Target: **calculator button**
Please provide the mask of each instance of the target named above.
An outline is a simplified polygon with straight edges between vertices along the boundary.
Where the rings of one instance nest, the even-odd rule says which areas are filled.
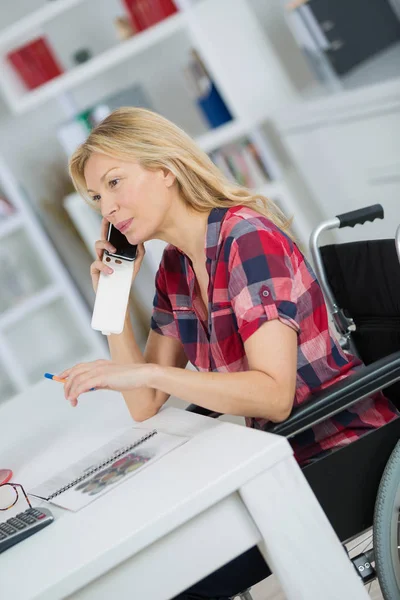
[[[5,523],[4,522],[1,526],[0,524],[0,530],[4,532],[4,533],[11,534],[16,532],[16,529],[13,527]]]
[[[18,529],[23,529],[26,527],[26,523],[20,520],[15,518],[12,518],[7,521],[11,526],[13,526]]]
[[[30,515],[25,515],[23,514],[18,517],[18,518],[25,523],[32,523],[36,520]]]
[[[22,515],[18,518],[22,521],[27,524],[32,524],[36,522],[36,519],[33,517],[29,515]]]

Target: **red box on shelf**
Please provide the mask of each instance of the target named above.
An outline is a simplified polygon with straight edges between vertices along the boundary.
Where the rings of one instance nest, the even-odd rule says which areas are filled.
[[[164,18],[170,16],[175,13],[177,12],[177,8],[173,0],[157,0],[161,6],[163,14],[164,14]]]
[[[176,6],[172,0],[123,0],[132,21],[134,27],[137,32],[143,31],[177,12]]]
[[[38,87],[63,73],[63,71],[52,52],[50,47],[45,38],[40,37],[8,53],[7,58],[19,75],[28,89],[32,90]]]

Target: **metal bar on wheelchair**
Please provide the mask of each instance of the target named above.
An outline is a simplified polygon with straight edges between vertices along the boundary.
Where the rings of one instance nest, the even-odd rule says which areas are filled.
[[[332,219],[325,221],[313,230],[310,240],[310,250],[313,258],[315,271],[326,301],[327,307],[331,314],[338,331],[342,337],[340,341],[342,347],[349,350],[353,353],[357,354],[356,349],[351,339],[351,331],[354,326],[354,321],[346,316],[343,311],[338,305],[328,281],[326,275],[321,253],[319,247],[319,239],[322,233],[328,230],[336,229],[346,227],[353,227],[357,224],[363,224],[367,221],[372,221],[377,218],[384,218],[384,211],[381,205],[377,204],[341,214]],[[400,228],[399,226],[397,248],[400,261]]]
[[[340,220],[336,217],[334,218],[323,222],[312,231],[310,239],[310,250],[314,262],[314,266],[318,280],[324,294],[328,308],[332,314],[334,313],[337,306],[334,296],[327,279],[321,253],[319,246],[319,239],[322,233],[329,230],[340,228]]]
[[[396,232],[395,237],[395,242],[396,250],[399,261],[400,263],[400,225],[399,225]]]
[[[326,275],[323,261],[319,246],[319,239],[322,233],[329,230],[340,228],[341,223],[338,217],[325,221],[313,230],[310,240],[310,250],[314,262],[314,266],[318,280],[325,298],[328,309],[331,314],[337,329],[341,336],[340,345],[353,353],[357,354],[356,350],[350,336],[351,334],[351,328],[354,324],[353,320],[346,317],[343,311],[338,305],[332,291]]]

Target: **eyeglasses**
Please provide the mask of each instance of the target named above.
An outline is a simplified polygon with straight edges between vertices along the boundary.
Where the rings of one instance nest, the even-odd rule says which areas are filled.
[[[0,511],[5,511],[13,507],[18,501],[19,497],[19,493],[18,488],[21,490],[30,508],[33,508],[24,489],[22,485],[11,482],[7,482],[9,483],[0,484]]]

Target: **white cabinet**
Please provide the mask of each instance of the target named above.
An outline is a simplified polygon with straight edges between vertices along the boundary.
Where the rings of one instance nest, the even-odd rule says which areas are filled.
[[[81,360],[92,360],[107,356],[107,349],[101,336],[90,328],[90,312],[81,298],[28,204],[21,189],[4,162],[0,160],[0,195],[5,197],[14,208],[14,214],[0,219],[0,245],[1,249],[0,268],[0,402],[4,401],[41,379],[45,372],[59,372]]]
[[[277,119],[277,124],[297,167],[302,173],[313,194],[314,201],[326,218],[371,204],[381,203],[385,211],[385,220],[366,224],[351,231],[338,232],[337,239],[374,239],[382,237],[393,237],[400,220],[400,80],[394,80],[378,86],[372,86],[304,104],[289,115],[282,112]]]

